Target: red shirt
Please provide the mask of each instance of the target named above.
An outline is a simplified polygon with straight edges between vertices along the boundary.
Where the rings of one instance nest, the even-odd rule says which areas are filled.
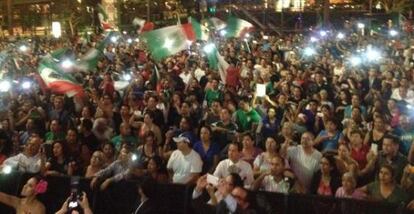
[[[103,86],[103,94],[107,94],[111,96],[113,96],[114,90],[115,92],[114,83],[112,81],[110,82],[105,82]]]
[[[367,157],[366,159],[367,153],[368,153],[370,148],[366,146],[362,146],[360,150],[359,151],[353,148],[351,151],[351,157],[358,163],[359,167],[359,169],[364,169],[367,164]]]
[[[238,68],[232,66],[227,69],[226,84],[227,85],[231,87],[237,88],[237,87],[239,83],[240,73]]]
[[[333,195],[332,190],[329,184],[330,183],[326,184],[322,181],[322,178],[321,180],[317,191],[318,193],[318,195],[328,196],[332,196]]]

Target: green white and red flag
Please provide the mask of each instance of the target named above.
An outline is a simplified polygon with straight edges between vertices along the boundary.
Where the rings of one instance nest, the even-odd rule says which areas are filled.
[[[151,31],[145,32],[141,35],[141,39],[147,46],[154,60],[159,61],[167,57],[175,54],[179,52],[188,48],[190,42],[196,41],[197,36],[191,23],[186,24],[177,25],[166,27]]]
[[[56,63],[51,57],[44,57],[39,64],[38,71],[41,78],[48,89],[55,93],[61,94],[65,94],[70,97],[75,96],[82,96],[84,93],[83,88],[76,80],[71,74],[63,72]]]
[[[229,17],[229,18],[227,21],[226,34],[224,35],[228,38],[233,37],[238,38],[243,37],[248,33],[254,30],[254,26],[250,23],[242,19],[241,19],[234,17]]]

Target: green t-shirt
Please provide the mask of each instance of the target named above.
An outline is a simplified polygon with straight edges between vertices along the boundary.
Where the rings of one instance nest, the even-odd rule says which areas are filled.
[[[256,110],[252,109],[250,111],[246,112],[240,109],[236,111],[236,122],[239,128],[239,132],[240,130],[242,132],[251,130],[252,126],[254,123],[258,123],[261,121],[261,117],[260,116]]]
[[[137,142],[138,142],[137,138],[133,136],[127,136],[124,138],[120,135],[116,136],[111,139],[111,142],[114,146],[116,150],[116,151],[120,151],[122,142],[124,141],[131,145],[135,148],[137,146]]]
[[[65,139],[65,134],[61,132],[55,133],[51,132],[47,132],[45,135],[45,142],[50,144],[54,142],[55,141],[64,141]]]
[[[221,98],[221,91],[219,90],[208,89],[205,94],[205,99],[207,102],[208,106],[211,106],[211,103],[215,100],[219,100],[220,102]]]

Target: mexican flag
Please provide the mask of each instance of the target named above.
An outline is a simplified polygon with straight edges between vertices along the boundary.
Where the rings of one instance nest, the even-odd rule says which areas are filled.
[[[227,70],[229,68],[229,64],[225,59],[219,52],[215,46],[214,44],[209,44],[211,45],[210,50],[209,52],[206,52],[206,56],[208,61],[209,67],[209,68],[218,72],[220,76],[221,81],[224,83],[226,82]]]
[[[212,18],[205,19],[202,21],[203,25],[207,25],[209,29],[214,29],[216,31],[222,30],[222,29],[226,28],[227,24],[222,20],[216,17],[210,17]]]
[[[148,22],[145,20],[138,17],[136,17],[135,19],[134,17],[133,23],[132,21],[133,26],[137,27],[138,33],[141,34],[143,32],[150,31],[154,29],[154,23],[152,22]]]
[[[227,69],[229,68],[229,64],[221,54],[217,51],[216,53],[218,64],[218,69],[220,77],[223,83],[226,83]]]
[[[195,19],[191,17],[190,16],[188,20],[190,24],[191,23],[193,30],[196,36],[196,40],[208,41],[209,39],[209,30],[206,26],[202,25]]]
[[[188,48],[188,42],[191,41],[191,42],[196,40],[196,33],[195,33],[192,25],[190,23],[186,24],[178,25],[166,27],[151,31],[143,33],[141,36],[141,40],[146,44],[153,57],[156,61],[159,61],[166,57],[170,56]]]
[[[232,37],[241,38],[239,37],[244,37],[245,34],[254,30],[254,26],[250,23],[242,19],[237,18],[233,17],[230,17],[227,21],[226,33],[226,37],[228,38]]]
[[[83,87],[69,74],[62,72],[54,60],[49,57],[44,57],[41,61],[38,68],[38,72],[46,86],[52,91],[56,93],[62,94],[66,94],[67,96],[71,97],[76,95],[81,96],[83,95]]]
[[[102,29],[105,30],[109,30],[113,28],[109,22],[109,18],[106,12],[101,4],[98,4],[97,6],[98,16],[101,26]]]
[[[105,47],[110,43],[111,36],[115,36],[115,32],[112,31],[107,33],[105,37],[101,42],[97,43],[95,47],[91,49],[82,56],[76,66],[79,70],[87,71],[91,71],[96,70],[97,65],[99,60],[103,54],[104,52]]]

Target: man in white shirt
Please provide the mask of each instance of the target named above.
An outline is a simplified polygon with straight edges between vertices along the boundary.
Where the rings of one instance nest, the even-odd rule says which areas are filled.
[[[2,166],[0,167],[2,168],[6,167],[10,167],[17,170],[21,172],[33,173],[37,173],[40,171],[41,161],[41,156],[39,152],[40,147],[42,143],[42,139],[38,137],[31,137],[28,141],[28,143],[26,144],[23,152],[11,157],[10,157],[4,161]]]
[[[198,153],[193,150],[190,146],[191,143],[189,138],[185,134],[181,134],[180,136],[172,138],[177,144],[177,149],[171,155],[167,164],[167,168],[173,183],[187,184],[191,184],[195,183],[200,175],[202,168],[203,163]]]
[[[190,80],[192,77],[192,75],[188,68],[184,68],[182,72],[179,75],[179,76],[183,81],[185,85],[188,85]]]
[[[251,165],[245,161],[241,160],[240,159],[241,153],[240,155],[241,147],[239,144],[235,143],[230,143],[228,149],[228,159],[222,160],[218,165],[214,173],[214,176],[221,178],[225,178],[227,176],[231,173],[235,173],[239,174],[243,181],[246,188],[250,187],[250,186],[253,182],[254,181],[253,172]]]
[[[399,101],[405,101],[407,104],[414,105],[414,91],[408,88],[409,87],[405,85],[407,84],[403,84],[397,88],[393,90],[391,97],[391,98],[396,100]],[[405,82],[407,80],[401,80],[401,82]]]
[[[282,147],[281,153],[287,158],[291,168],[296,176],[301,185],[305,188],[305,191],[309,192],[311,181],[314,174],[319,168],[321,157],[322,159],[322,154],[314,148],[314,135],[310,132],[304,132],[301,137],[301,145],[295,146],[290,146],[285,143]]]
[[[270,192],[287,193],[289,193],[291,186],[287,177],[284,176],[285,168],[285,163],[284,159],[280,156],[274,156],[270,161],[270,171],[262,173],[255,181],[253,184],[252,190],[257,190],[259,189]]]
[[[202,77],[206,75],[207,66],[205,65],[208,65],[204,62],[201,62],[200,66],[197,67],[194,72],[194,75],[198,82],[199,81],[200,81]]]

